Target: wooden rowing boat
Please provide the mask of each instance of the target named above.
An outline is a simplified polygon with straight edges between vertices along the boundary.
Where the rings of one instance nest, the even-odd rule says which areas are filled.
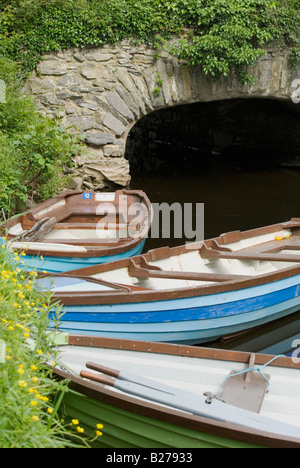
[[[58,377],[70,380],[70,391],[65,394],[63,404],[67,417],[77,419],[87,434],[92,433],[99,421],[104,425],[102,437],[95,442],[96,447],[128,448],[133,447],[211,448],[222,447],[234,448],[249,447],[300,447],[300,401],[299,397],[300,365],[293,362],[291,358],[169,344],[121,340],[85,336],[61,334],[54,372]]]
[[[151,218],[151,203],[143,191],[119,190],[113,193],[99,193],[79,190],[66,192],[51,199],[35,207],[24,214],[19,215],[2,224],[0,234],[7,237],[14,249],[26,250],[27,255],[24,259],[25,265],[31,269],[35,268],[55,272],[63,272],[69,270],[116,260],[141,253],[150,228]]]
[[[115,338],[193,344],[213,341],[224,335],[248,329],[294,313],[300,308],[300,219],[245,232],[231,233],[206,241],[179,247],[156,249],[140,256],[111,263],[69,272],[65,275],[48,276],[38,280],[39,287],[51,288],[55,299],[64,305],[64,314],[60,322],[60,329],[71,333],[97,335]]]

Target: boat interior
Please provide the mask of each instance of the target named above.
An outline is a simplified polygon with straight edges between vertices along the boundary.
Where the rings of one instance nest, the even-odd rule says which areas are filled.
[[[38,246],[34,243],[51,244],[50,250],[54,249],[54,245],[58,244],[57,248],[65,249],[66,244],[74,247],[105,246],[127,243],[129,239],[135,239],[140,237],[142,232],[147,235],[149,227],[149,203],[143,192],[121,190],[111,193],[91,193],[92,199],[83,199],[84,192],[80,191],[66,196],[57,197],[51,205],[43,204],[24,214],[19,216],[8,222],[6,235],[15,248],[32,249]]]
[[[271,363],[272,357],[250,354],[247,362],[245,356],[249,353],[238,353],[244,357],[242,361],[232,359],[226,360],[225,353],[209,350],[201,358],[201,348],[195,350],[195,356],[184,355],[184,349],[181,355],[156,352],[153,343],[148,350],[137,342],[128,342],[132,349],[121,349],[110,347],[97,347],[95,343],[91,346],[77,346],[69,345],[61,347],[61,355],[58,355],[58,365],[61,361],[63,367],[78,375],[97,381],[91,374],[82,374],[82,370],[94,369],[112,376],[108,368],[118,371],[127,372],[150,379],[158,385],[168,385],[176,391],[185,391],[207,398],[207,404],[210,398],[220,398],[231,404],[265,416],[284,423],[288,423],[297,426],[300,414],[300,407],[298,403],[298,397],[299,373],[290,368],[277,366],[280,361],[280,356]],[[260,360],[267,364],[261,373],[253,371]],[[70,336],[71,341],[76,340],[76,336]],[[232,375],[237,372],[237,376]],[[119,393],[118,389],[114,390]]]
[[[298,235],[293,236],[290,231],[280,230],[273,233],[240,240],[221,245],[215,240],[200,243],[196,249],[194,244],[187,245],[181,249],[167,247],[150,251],[146,254],[129,259],[126,267],[118,268],[118,263],[112,268],[93,273],[91,276],[96,279],[139,287],[145,289],[156,290],[198,286],[230,281],[238,281],[247,280],[261,275],[279,272],[288,268],[300,266],[300,239]]]

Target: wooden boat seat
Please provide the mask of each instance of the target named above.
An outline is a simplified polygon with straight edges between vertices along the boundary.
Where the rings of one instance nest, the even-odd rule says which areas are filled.
[[[269,251],[264,252],[255,248],[249,248],[238,251],[223,251],[209,248],[204,244],[199,250],[199,254],[201,258],[210,259],[226,259],[249,260],[274,261],[291,262],[300,262],[300,255],[284,254],[277,253],[280,251],[291,247],[287,244],[283,245],[279,248],[275,251]],[[294,250],[300,250],[300,245],[296,248],[295,243],[293,249]]]
[[[129,243],[127,242],[131,239],[127,237],[121,239],[117,238],[113,239],[103,239],[99,238],[83,239],[57,239],[53,238],[49,239],[42,239],[38,241],[46,246],[50,241],[52,245],[53,244],[59,244],[79,246],[87,246],[108,247],[112,248],[113,247],[120,247],[124,244]]]
[[[116,291],[113,292],[124,292],[145,291],[148,289],[139,287],[134,285],[130,285],[112,282],[98,278],[90,276],[88,279],[84,276],[76,275],[70,275],[63,273],[55,273],[54,277],[55,276],[59,277],[76,278],[93,283],[102,285],[107,286]],[[37,277],[41,278],[52,276],[47,273],[39,273]],[[102,294],[109,293],[111,291],[102,291]],[[67,293],[63,293],[72,295],[72,292]],[[92,292],[90,291],[87,293],[89,294]]]
[[[60,222],[55,225],[53,229],[94,229],[109,230],[107,229],[116,230],[120,230],[124,229],[124,230],[128,229],[128,225],[123,223],[117,224],[113,223],[103,224],[103,227],[99,228],[99,222],[75,223],[66,223]],[[140,229],[140,226],[136,225],[138,226],[130,226],[130,230],[132,231],[136,231]]]
[[[255,354],[251,354],[249,364],[249,370],[242,373],[232,370],[227,379],[221,398],[227,403],[256,413],[259,413],[266,393],[268,388],[268,382],[271,378],[269,374],[264,374],[265,378],[261,373],[254,371]]]
[[[247,279],[251,278],[250,276],[242,275],[221,274],[207,273],[190,272],[178,271],[171,271],[159,269],[151,266],[147,269],[144,264],[144,266],[138,266],[133,259],[129,260],[128,272],[131,277],[148,279],[146,278],[178,279],[191,280],[198,281],[202,281],[221,282],[239,280]]]

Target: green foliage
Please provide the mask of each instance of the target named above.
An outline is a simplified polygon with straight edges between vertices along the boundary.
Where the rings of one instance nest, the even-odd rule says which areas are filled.
[[[264,46],[272,41],[279,41],[281,46],[290,45],[295,42],[295,38],[299,32],[299,23],[300,17],[298,7],[291,2],[290,9],[272,0],[198,0],[193,2],[181,0],[182,10],[187,12],[189,19],[189,23],[192,27],[192,33],[177,42],[172,48],[172,52],[180,57],[188,60],[189,65],[202,65],[205,73],[217,79],[222,75],[227,75],[230,70],[236,70],[242,82],[248,81],[249,77],[245,69],[265,53]]]
[[[20,169],[21,155],[19,151],[15,149],[12,141],[5,135],[0,133],[0,185],[1,189],[0,194],[0,207],[8,214],[15,210],[17,202],[25,201],[27,192],[27,187],[22,182],[22,170]],[[2,214],[0,213],[0,219]]]
[[[52,368],[60,364],[60,357],[54,341],[55,334],[49,334],[49,314],[56,316],[58,321],[64,313],[60,304],[55,303],[51,292],[36,287],[37,275],[36,271],[25,271],[23,268],[25,252],[13,252],[9,243],[0,242],[0,400],[1,413],[0,424],[0,448],[75,448],[90,447],[90,443],[102,435],[101,431],[95,429],[94,437],[85,437],[83,428],[79,424],[79,419],[68,423],[62,419],[61,405],[65,393],[69,391],[68,380],[60,381],[53,376]],[[103,425],[99,422],[96,427],[102,429]]]
[[[187,34],[170,48],[173,53],[186,60],[191,65],[202,65],[205,72],[214,78],[228,74],[229,70],[235,69],[245,77],[245,68],[257,60],[264,52],[264,46],[271,41],[276,41],[281,47],[290,46],[294,59],[299,56],[300,18],[298,0],[134,0],[4,0],[0,8],[0,54],[8,56],[21,63],[24,70],[31,71],[37,64],[44,53],[72,47],[99,46],[105,43],[115,43],[125,38],[131,38],[137,41],[158,45],[175,35]]]
[[[49,292],[37,292],[34,287],[36,276],[35,272],[26,273],[21,269],[23,256],[13,255],[8,246],[0,245],[0,302],[1,306],[0,321],[0,339],[5,348],[0,360],[0,403],[1,407],[0,430],[0,448],[62,448],[74,445],[67,442],[64,437],[69,431],[57,417],[56,410],[55,395],[64,394],[68,389],[68,381],[59,383],[51,378],[50,368],[44,364],[49,360],[47,353],[52,352],[50,342],[45,339],[51,296]],[[59,307],[56,312],[60,314]]]
[[[0,208],[9,216],[18,209],[22,209],[27,198],[34,197],[37,202],[54,195],[66,183],[65,169],[72,166],[73,157],[80,151],[77,138],[66,132],[56,121],[38,114],[35,105],[29,97],[24,96],[21,90],[21,73],[16,64],[6,59],[0,59],[0,79],[4,79],[7,85],[6,102],[0,104]]]

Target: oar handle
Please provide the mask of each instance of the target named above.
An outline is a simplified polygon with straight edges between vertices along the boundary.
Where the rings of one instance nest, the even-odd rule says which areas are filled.
[[[109,375],[115,378],[118,378],[120,373],[120,371],[107,367],[103,366],[103,365],[92,362],[87,362],[86,365],[87,368],[100,372],[104,374]]]
[[[87,371],[83,370],[80,372],[80,376],[87,379],[91,380],[107,385],[114,386],[115,384],[115,380],[105,375],[100,375]]]

